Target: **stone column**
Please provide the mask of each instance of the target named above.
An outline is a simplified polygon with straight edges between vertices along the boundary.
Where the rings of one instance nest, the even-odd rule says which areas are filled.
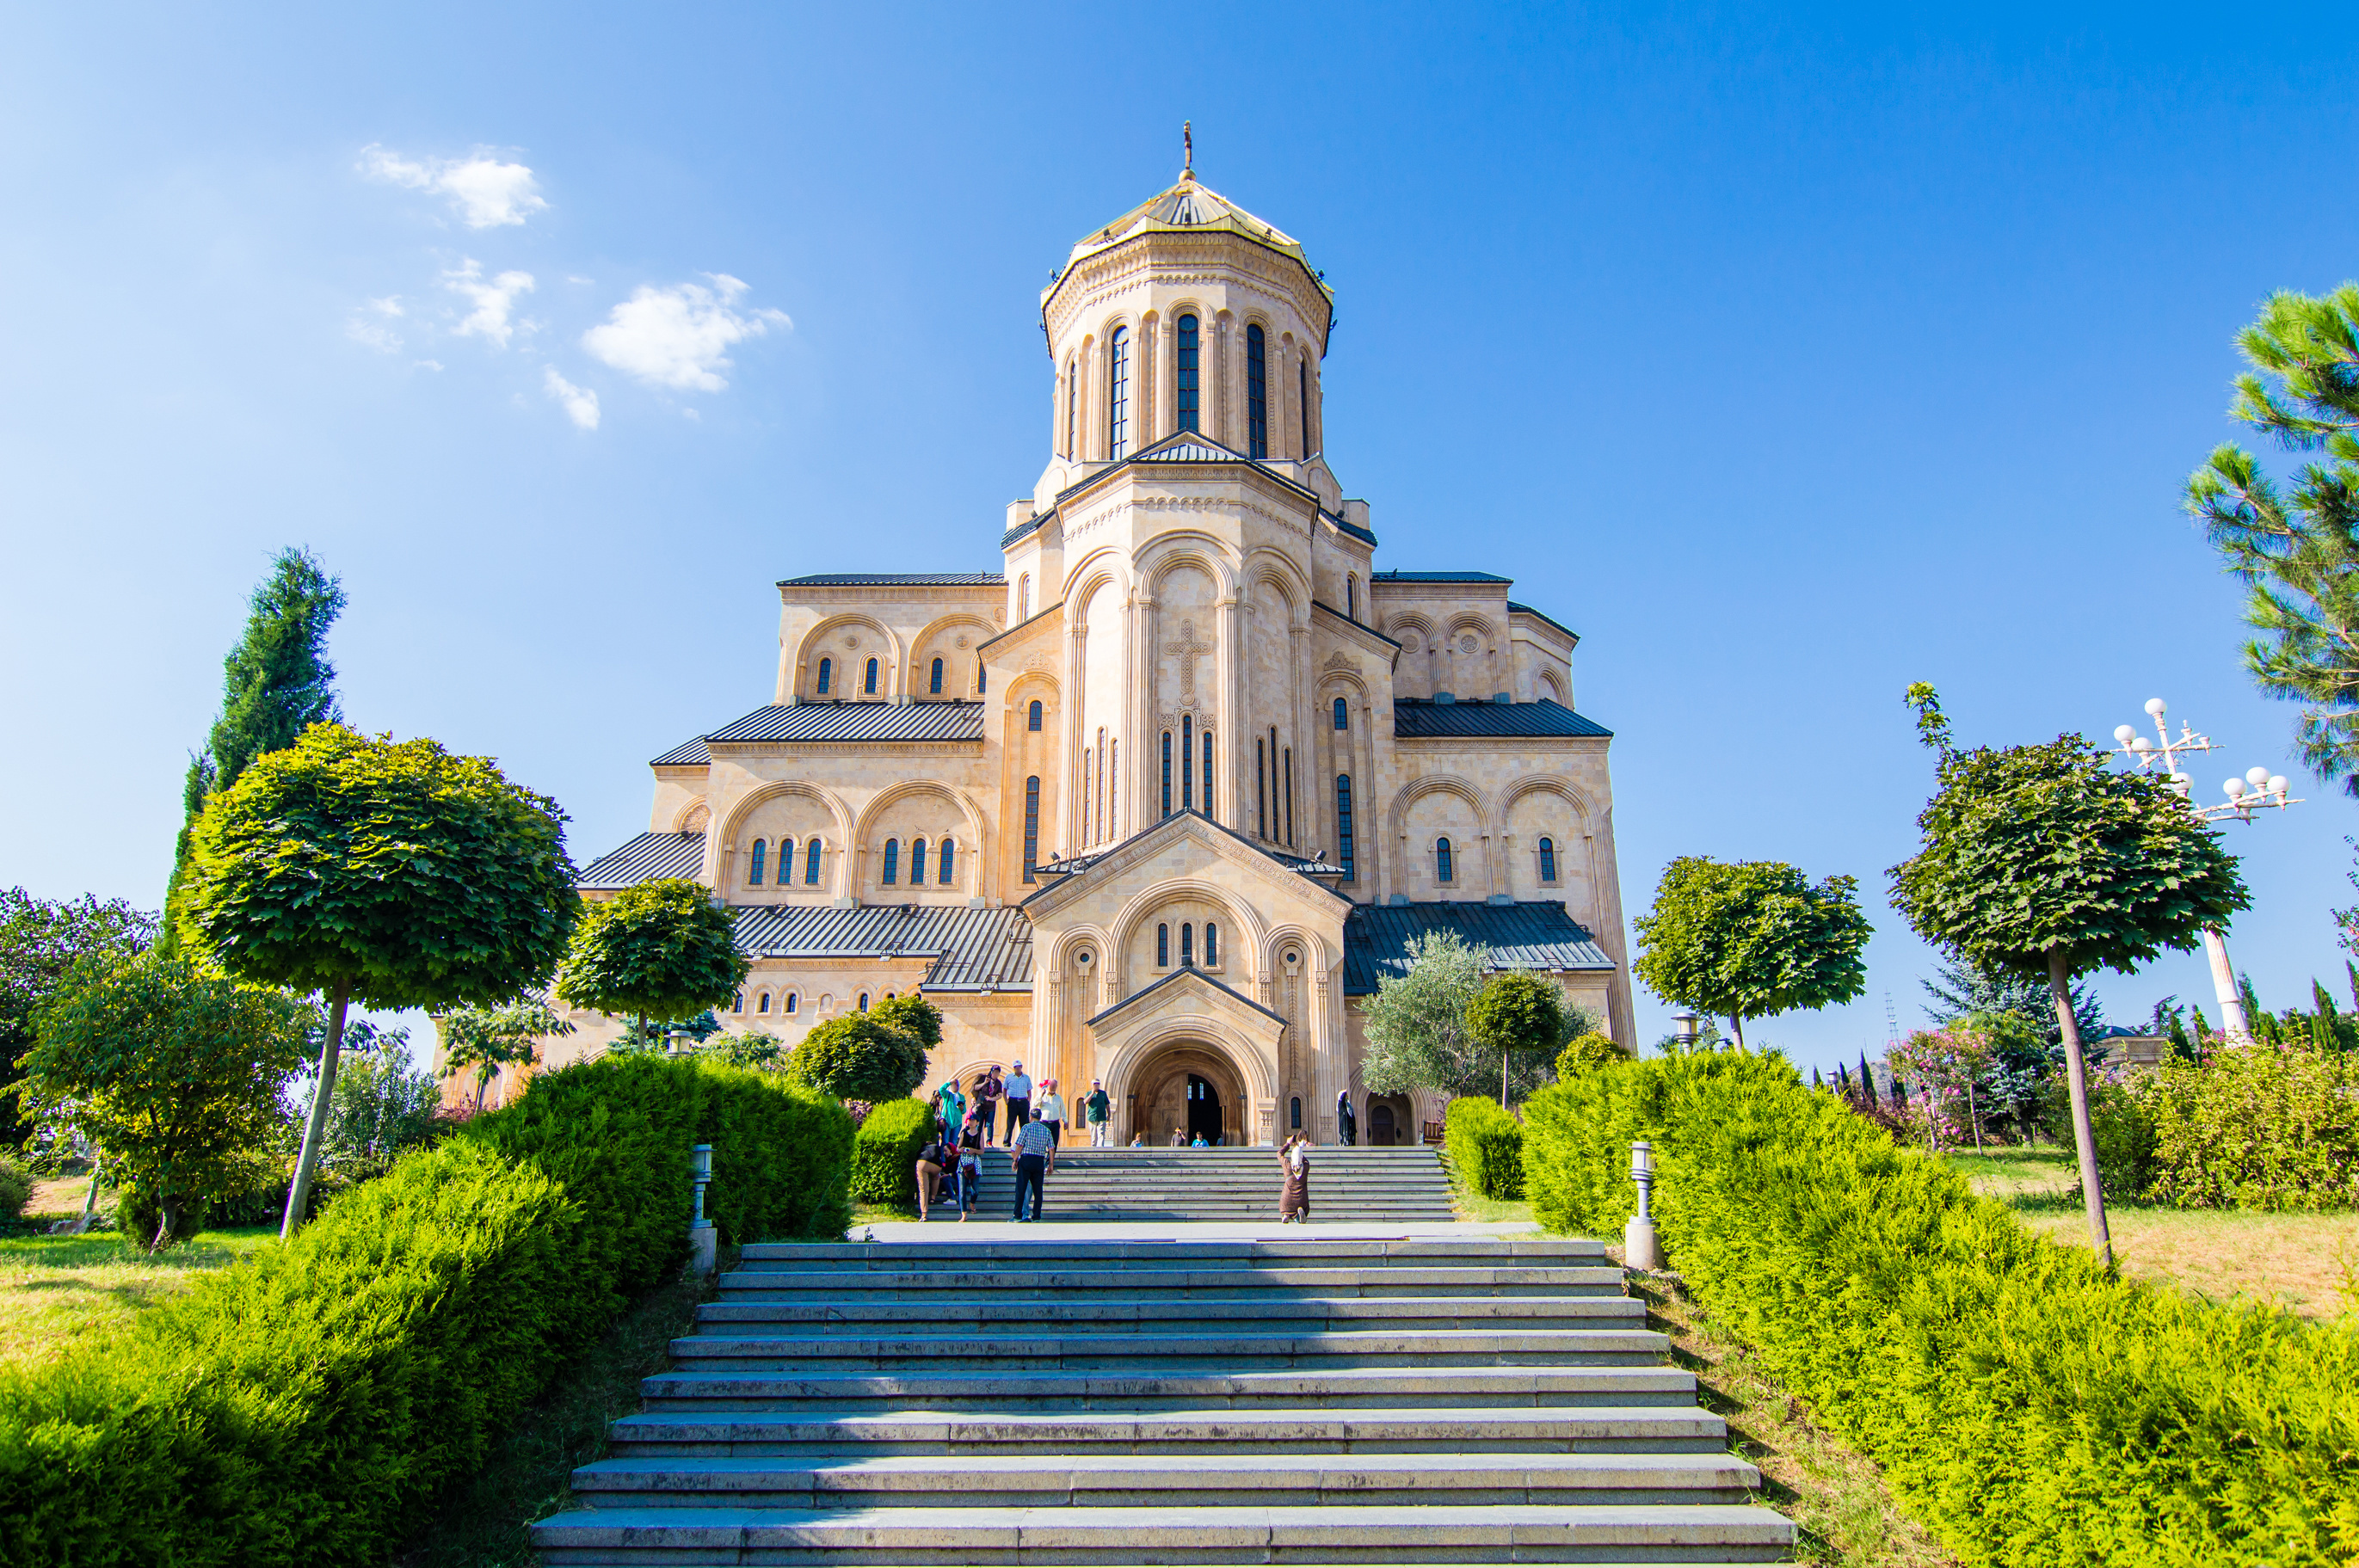
[[[1289,625],[1289,648],[1292,675],[1291,736],[1286,739],[1293,752],[1295,761],[1292,802],[1296,831],[1294,842],[1287,848],[1299,854],[1315,847],[1317,814],[1310,795],[1310,780],[1305,774],[1316,771],[1315,751],[1307,743],[1311,732],[1306,711],[1313,677],[1307,670],[1311,629],[1307,604]],[[1285,790],[1284,769],[1281,765],[1280,790]]]
[[[1129,726],[1134,741],[1128,779],[1116,780],[1115,792],[1128,804],[1110,838],[1125,837],[1158,821],[1159,801],[1154,794],[1160,766],[1160,733],[1156,719],[1156,640],[1158,633],[1157,600],[1150,591],[1140,588],[1132,595]]]
[[[1177,367],[1176,317],[1166,316],[1158,321],[1155,334],[1158,348],[1157,361],[1155,417],[1153,438],[1159,439],[1173,433],[1177,427],[1178,401],[1176,378]]]
[[[1084,711],[1087,669],[1087,631],[1084,618],[1076,614],[1067,619],[1065,722],[1060,738],[1061,752],[1057,772],[1064,782],[1058,804],[1055,838],[1038,846],[1043,862],[1051,849],[1074,853],[1084,847],[1079,842],[1082,794],[1086,784],[1082,765],[1082,752],[1090,717]],[[1047,825],[1043,823],[1043,840],[1048,840]]]
[[[1240,741],[1250,740],[1241,718],[1242,654],[1239,641],[1241,620],[1239,597],[1233,593],[1217,600],[1216,686],[1218,707],[1215,730],[1224,761],[1215,764],[1216,784],[1224,795],[1216,806],[1211,799],[1205,803],[1208,814],[1225,825],[1244,828],[1240,807]]]

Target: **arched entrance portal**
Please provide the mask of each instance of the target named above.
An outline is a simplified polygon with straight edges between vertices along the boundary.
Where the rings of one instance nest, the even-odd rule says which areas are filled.
[[[1142,1134],[1149,1146],[1168,1146],[1176,1131],[1183,1144],[1201,1131],[1208,1142],[1239,1145],[1248,1142],[1248,1098],[1243,1078],[1222,1048],[1201,1040],[1180,1040],[1154,1049],[1117,1090],[1124,1115],[1123,1141]]]

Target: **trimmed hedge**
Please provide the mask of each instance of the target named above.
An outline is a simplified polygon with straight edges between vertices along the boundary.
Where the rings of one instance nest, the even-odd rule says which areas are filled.
[[[1494,1100],[1482,1097],[1463,1097],[1451,1101],[1445,1112],[1445,1147],[1452,1171],[1473,1193],[1489,1199],[1519,1199],[1525,1195],[1524,1128]]]
[[[1635,1207],[1627,1146],[1641,1136],[1655,1143],[1657,1227],[1690,1292],[1826,1424],[1878,1461],[1897,1498],[1969,1564],[1995,1566],[2348,1565],[2359,1552],[2359,1331],[2310,1325],[2268,1308],[2223,1306],[2109,1276],[2088,1253],[2047,1241],[1928,1155],[1901,1146],[1830,1094],[1807,1091],[1781,1058],[1726,1052],[1628,1062],[1542,1091],[1527,1103],[1526,1176],[1537,1215],[1550,1227],[1612,1236]]]
[[[861,1123],[853,1142],[851,1173],[851,1195],[856,1201],[915,1212],[918,1201],[915,1174],[916,1155],[926,1144],[936,1123],[929,1105],[914,1098],[891,1100],[875,1105]]]
[[[201,1280],[184,1295],[52,1363],[0,1371],[0,1562],[24,1565],[380,1563],[411,1532],[438,1489],[480,1465],[491,1440],[634,1299],[679,1269],[686,1256],[691,1144],[713,1144],[714,1180],[707,1203],[725,1241],[840,1233],[848,1220],[849,1119],[834,1102],[753,1071],[635,1053],[539,1076],[523,1098],[340,1197],[289,1244]]]

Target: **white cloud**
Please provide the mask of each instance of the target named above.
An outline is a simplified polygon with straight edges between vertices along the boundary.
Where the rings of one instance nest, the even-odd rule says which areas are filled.
[[[484,279],[480,265],[470,257],[457,269],[443,272],[443,286],[473,302],[474,308],[454,330],[454,336],[481,335],[500,348],[506,348],[517,325],[509,319],[516,297],[535,288],[532,275],[519,271],[503,272],[488,281]]]
[[[429,359],[414,361],[414,367],[437,372],[441,372],[445,368],[440,362]]]
[[[366,302],[367,308],[387,317],[402,317],[405,313],[397,295],[371,299]]]
[[[362,150],[359,168],[364,176],[447,197],[464,223],[473,229],[522,224],[530,214],[546,210],[549,204],[540,195],[531,170],[525,165],[499,161],[488,149],[479,148],[463,159],[411,161],[374,143]]]
[[[400,336],[385,327],[356,315],[347,321],[346,334],[351,340],[376,351],[388,354],[399,351],[404,343]]]
[[[714,287],[685,283],[666,287],[641,286],[628,300],[613,308],[607,321],[584,333],[582,346],[595,358],[653,385],[717,393],[728,384],[717,372],[733,367],[725,351],[743,340],[765,335],[773,326],[790,330],[793,323],[783,312],[767,308],[741,313],[733,307],[749,286],[728,275],[708,275]]]
[[[597,428],[600,421],[600,407],[596,392],[572,384],[552,366],[545,366],[545,386],[549,395],[559,401],[576,426],[586,430]]]

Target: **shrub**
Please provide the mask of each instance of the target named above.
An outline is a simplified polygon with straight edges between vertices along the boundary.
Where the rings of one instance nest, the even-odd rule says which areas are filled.
[[[1606,1034],[1593,1029],[1577,1036],[1557,1055],[1554,1073],[1559,1080],[1576,1078],[1598,1067],[1624,1060],[1625,1055]]]
[[[875,1106],[861,1122],[853,1142],[850,1194],[855,1201],[916,1212],[915,1164],[917,1153],[929,1140],[935,1119],[925,1102],[905,1098]]]
[[[22,1161],[12,1155],[0,1154],[0,1219],[14,1220],[20,1218],[34,1186],[34,1178]]]
[[[2204,1065],[2169,1064],[2139,1078],[2132,1091],[2150,1127],[2152,1175],[2147,1190],[2151,1197],[2180,1206],[2313,1210],[2359,1203],[2359,1056],[2326,1049],[2296,1035],[2281,1044],[2215,1050]],[[2106,1145],[2102,1125],[2098,1134],[2101,1154]]]
[[[725,1241],[839,1233],[848,1219],[849,1121],[832,1102],[749,1071],[647,1055],[574,1065],[537,1078],[529,1093],[338,1198],[291,1242],[203,1279],[108,1342],[71,1350],[53,1363],[0,1370],[0,1560],[16,1565],[382,1563],[441,1486],[482,1465],[490,1440],[633,1299],[678,1269],[686,1256],[691,1144],[714,1145],[714,1183],[707,1203]]]
[[[1902,1504],[1975,1568],[2345,1563],[2359,1548],[2359,1331],[2311,1325],[2267,1308],[2223,1306],[2113,1277],[2089,1254],[2040,1238],[1931,1157],[1900,1146],[1832,1096],[1810,1093],[1777,1057],[1717,1053],[1614,1065],[1527,1102],[1526,1166],[1536,1211],[1549,1226],[1609,1235],[1632,1212],[1628,1142],[1647,1136],[1657,1149],[1657,1225],[1691,1292],[1827,1424],[1878,1461]]]
[[[788,1059],[786,1073],[788,1079],[843,1099],[864,1099],[879,1102],[906,1098],[923,1078],[927,1053],[917,1038],[880,1022],[874,1015],[853,1013],[814,1026]]]
[[[1466,1097],[1451,1100],[1445,1112],[1445,1147],[1452,1171],[1478,1195],[1497,1199],[1521,1199],[1525,1191],[1523,1166],[1524,1130],[1515,1118],[1486,1097]]]

